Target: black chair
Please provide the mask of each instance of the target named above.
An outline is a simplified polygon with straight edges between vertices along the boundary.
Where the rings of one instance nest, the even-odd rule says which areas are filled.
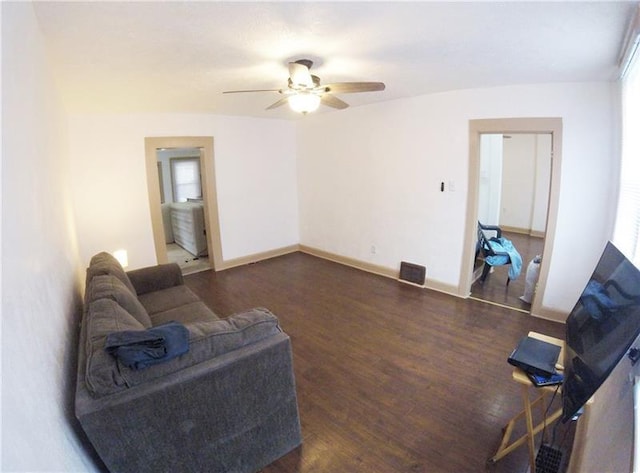
[[[511,260],[510,255],[506,252],[498,251],[490,245],[490,241],[494,241],[499,243],[499,240],[502,236],[502,231],[499,226],[491,225],[485,225],[478,221],[477,233],[476,258],[482,253],[484,264],[481,277],[479,282],[483,283],[494,265],[487,263],[487,257],[492,256],[501,256],[506,257],[506,261],[500,265],[507,265],[511,264]],[[490,237],[489,238],[485,232],[495,232],[495,236]],[[511,278],[507,277],[507,287],[509,284]]]

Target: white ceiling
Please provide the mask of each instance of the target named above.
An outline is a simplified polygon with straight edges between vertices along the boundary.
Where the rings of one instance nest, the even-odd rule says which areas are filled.
[[[637,2],[507,2],[171,2],[132,3],[128,2],[37,2],[33,5],[45,38],[63,96],[72,111],[128,112],[197,112],[279,118],[298,118],[286,106],[270,111],[263,110],[280,97],[276,92],[222,95],[224,90],[284,88],[288,75],[286,64],[291,60],[307,58],[316,61],[312,71],[325,83],[345,81],[385,81],[386,91],[338,96],[353,106],[449,90],[529,83],[615,80],[621,42]],[[344,113],[322,106],[318,113]]]

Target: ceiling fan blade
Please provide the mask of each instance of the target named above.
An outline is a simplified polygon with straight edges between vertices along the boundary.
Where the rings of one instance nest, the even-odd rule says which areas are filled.
[[[344,109],[350,106],[347,103],[336,97],[332,95],[324,94],[321,98],[321,103],[330,107],[338,109]]]
[[[254,90],[242,90],[224,91],[223,94],[241,93],[252,92],[277,92],[281,93],[284,91],[281,89],[258,89]]]
[[[313,87],[314,85],[313,79],[310,73],[309,68],[307,65],[296,62],[289,62],[288,65],[290,78],[293,85],[294,86]]]
[[[385,89],[385,84],[381,82],[345,82],[341,83],[337,83],[329,84],[323,86],[326,92],[335,93],[351,93],[366,92],[381,91]]]
[[[283,105],[286,103],[287,103],[289,96],[286,96],[282,98],[265,109],[268,110],[274,109]]]

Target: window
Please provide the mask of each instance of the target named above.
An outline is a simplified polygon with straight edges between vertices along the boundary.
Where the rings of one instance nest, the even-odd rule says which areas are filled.
[[[640,9],[629,39],[629,43],[622,79],[622,137],[619,198],[613,242],[636,266],[640,267],[640,131],[640,76]]]
[[[189,199],[202,199],[202,193],[200,173],[200,161],[199,157],[190,157],[188,158],[171,158],[171,176],[174,202],[185,202]]]

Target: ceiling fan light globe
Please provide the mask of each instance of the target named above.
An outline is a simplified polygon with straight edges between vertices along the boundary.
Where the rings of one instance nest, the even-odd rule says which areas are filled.
[[[319,95],[306,93],[306,94],[301,93],[290,96],[288,100],[290,108],[295,112],[304,113],[308,113],[317,110],[319,106],[321,101],[321,97]]]

